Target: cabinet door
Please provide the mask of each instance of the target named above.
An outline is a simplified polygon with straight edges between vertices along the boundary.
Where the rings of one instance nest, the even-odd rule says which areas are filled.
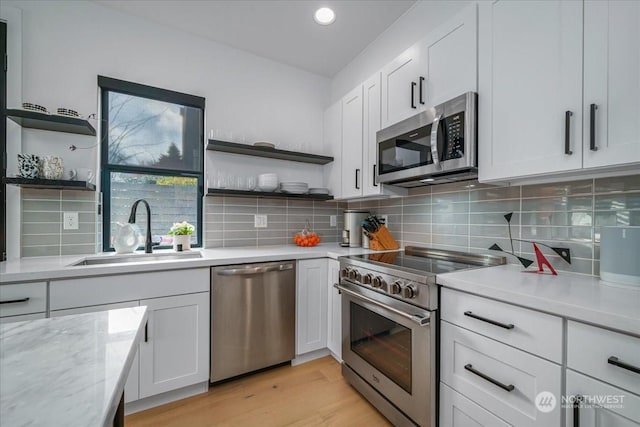
[[[425,92],[426,106],[430,107],[444,102],[469,91],[477,91],[477,4],[472,4],[441,26],[428,35],[423,48],[427,76]]]
[[[86,307],[81,307],[70,309],[51,311],[51,317],[56,317],[68,315],[96,312],[122,308],[135,307],[139,306],[138,301],[132,301],[120,303],[99,305]],[[131,402],[139,399],[139,352],[137,351],[128,375],[124,390],[125,403]]]
[[[507,427],[511,426],[488,411],[447,386],[443,383],[440,383],[440,418],[439,427]]]
[[[480,2],[479,7],[479,181],[506,180],[513,178],[580,169],[582,164],[582,2],[577,1],[503,1]],[[569,138],[565,148],[567,131]],[[567,121],[567,111],[571,114]]]
[[[323,259],[302,260],[298,262],[296,284],[297,295],[296,300],[296,354],[299,355],[327,347],[327,259]]]
[[[327,346],[337,360],[341,363],[342,351],[342,342],[341,296],[337,289],[332,286],[339,281],[339,271],[340,267],[338,261],[332,259],[328,261],[328,278],[327,282],[328,304],[327,342]]]
[[[362,195],[362,175],[363,125],[363,91],[362,84],[345,96],[342,101],[342,198],[358,197]]]
[[[566,407],[567,426],[592,427],[640,427],[640,397],[626,391],[567,369],[567,376],[566,395],[570,402],[563,402]],[[583,402],[576,408],[574,402],[575,396],[582,396]]]
[[[342,102],[338,101],[327,109],[324,113],[323,120],[323,142],[327,155],[334,157],[334,161],[329,163],[323,167],[324,180],[326,187],[330,189],[331,193],[336,198],[342,198]]]
[[[42,319],[46,318],[46,314],[43,312],[44,313],[40,313],[21,315],[4,317],[0,317],[0,324],[17,322],[24,321],[40,319]]]
[[[363,88],[363,148],[362,152],[363,164],[363,196],[368,196],[380,194],[381,185],[376,182],[377,155],[376,132],[380,130],[381,126],[381,74],[377,73],[364,83]]]
[[[207,381],[209,377],[209,292],[143,300],[139,304],[148,307],[148,320],[145,341],[140,344],[140,399],[168,391]]]
[[[421,55],[421,41],[405,51],[382,69],[382,128],[387,127],[424,110],[426,102],[424,92],[427,77],[423,59]]]
[[[584,168],[599,167],[640,162],[640,1],[613,0],[611,1],[586,1],[584,7],[584,136]],[[593,119],[591,109],[592,104],[597,108],[593,112]],[[592,119],[594,124],[593,135],[591,130]]]

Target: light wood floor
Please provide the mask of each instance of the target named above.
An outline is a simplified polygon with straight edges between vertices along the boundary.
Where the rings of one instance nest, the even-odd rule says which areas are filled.
[[[159,426],[193,427],[204,426],[362,426],[373,427],[390,425],[385,418],[342,378],[340,366],[330,355],[317,360],[293,367],[287,366],[274,369],[210,388],[209,392],[128,416],[124,419],[126,427]]]

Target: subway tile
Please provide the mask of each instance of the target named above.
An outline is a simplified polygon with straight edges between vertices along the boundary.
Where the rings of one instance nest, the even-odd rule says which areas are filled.
[[[439,193],[458,192],[463,192],[467,193],[471,185],[476,185],[477,181],[462,181],[444,184],[435,185],[431,186],[431,191],[434,196]]]
[[[521,233],[523,239],[532,240],[552,240],[556,241],[561,240],[587,241],[591,242],[593,235],[592,237],[593,228],[585,226],[579,227],[572,227],[556,226],[552,227],[548,226],[522,226]]]
[[[39,212],[59,212],[61,208],[61,204],[59,201],[41,200],[22,200],[22,211]]]
[[[431,211],[432,215],[437,214],[455,214],[468,213],[470,208],[470,204],[466,202],[462,203],[442,203],[438,202],[431,205]]]
[[[314,202],[312,200],[292,199],[286,199],[288,208],[295,208],[300,209],[304,208],[312,210]]]
[[[590,226],[593,221],[593,216],[591,212],[584,211],[580,212],[558,212],[540,211],[538,212],[526,212],[521,214],[523,225],[543,225],[566,226]]]
[[[223,232],[220,228],[220,230],[213,230],[207,229],[205,233],[204,232],[204,237],[205,241],[216,240],[222,240],[223,238]]]
[[[288,236],[287,231],[282,229],[278,230],[262,229],[257,229],[257,235],[258,239],[277,238],[287,238]]]
[[[522,212],[535,211],[582,211],[586,210],[589,211],[593,208],[592,197],[590,196],[586,197],[582,196],[576,197],[564,197],[550,198],[528,199],[522,199]]]
[[[224,242],[223,243],[223,247],[256,247],[257,245],[257,238],[251,239],[231,239],[225,238]]]
[[[61,227],[61,222],[53,222],[51,223],[23,223],[21,231],[23,235],[26,234],[45,234],[60,233]]]
[[[225,229],[223,232],[224,239],[255,239],[257,236],[257,232],[255,229],[247,230],[229,230]]]
[[[411,197],[407,197],[402,199],[402,203],[403,207],[415,205],[430,205],[432,201],[431,195],[430,194],[428,195],[417,196]]]
[[[640,226],[640,210],[636,211],[622,210],[617,210],[613,211],[595,211],[595,226]]]
[[[223,221],[223,214],[221,213],[206,213],[204,217],[204,222],[207,223],[222,223]]]
[[[224,212],[223,212],[225,215],[230,214],[234,215],[237,214],[251,214],[253,215],[257,213],[257,206],[235,206],[225,205],[224,208]]]
[[[431,243],[431,234],[427,233],[401,233],[401,240],[404,242],[408,242],[425,245]]]
[[[463,247],[468,247],[469,240],[469,236],[446,235],[442,234],[438,234],[432,233],[432,242],[435,244],[449,245]]]
[[[22,188],[20,192],[22,200],[44,200],[61,201],[61,190],[46,190],[38,189]]]
[[[640,209],[640,191],[638,192],[633,192],[614,195],[595,195],[595,210],[605,210]]]
[[[402,225],[402,232],[407,233],[431,233],[431,224],[415,224],[405,223],[403,224]]]
[[[255,232],[254,222],[247,222],[243,223],[237,222],[234,223],[226,222],[223,227],[223,232],[244,232],[251,231]]]
[[[403,202],[403,198],[390,198],[386,199],[382,199],[378,200],[378,204],[380,208],[391,207],[399,207],[401,206]]]
[[[460,235],[469,236],[469,224],[432,224],[431,231],[434,234],[439,234]]]
[[[205,248],[222,248],[224,245],[224,240],[220,239],[206,239],[205,242]]]
[[[280,238],[258,238],[257,242],[257,246],[262,246],[283,245],[288,244],[292,242],[292,241],[286,238],[282,237]]]
[[[257,198],[253,197],[236,197],[224,196],[224,206],[238,206],[257,207]]]
[[[592,180],[582,180],[555,184],[546,184],[523,186],[522,189],[522,198],[549,198],[587,194],[591,194],[593,190]]]
[[[595,184],[594,193],[615,193],[631,191],[640,191],[640,173],[635,175],[606,178],[601,178],[595,179]]]
[[[499,213],[503,215],[511,212],[520,211],[520,200],[516,199],[517,200],[505,200],[485,201],[481,201],[470,203],[470,212],[477,213]]]
[[[404,224],[414,223],[421,224],[430,224],[432,219],[430,213],[420,214],[409,214],[403,213],[402,217],[401,217]]]
[[[57,234],[35,234],[37,235],[26,234],[22,235],[22,242],[21,242],[23,246],[40,246],[38,245],[46,246],[50,246],[59,245],[61,241],[60,234],[56,233]]]
[[[24,257],[54,256],[58,256],[61,255],[60,247],[59,245],[51,246],[24,246],[23,244],[21,251],[21,256]]]
[[[224,223],[206,223],[205,225],[205,229],[207,233],[212,232],[222,232],[224,227],[223,224]]]
[[[432,223],[436,224],[439,223],[468,223],[470,216],[468,213],[445,213],[433,212],[431,215],[432,219]]]
[[[421,215],[430,214],[431,212],[431,205],[407,205],[402,207],[402,215]]]
[[[502,212],[496,212],[492,213],[469,213],[469,223],[483,225],[481,224],[494,225],[503,225],[506,229],[509,223]],[[520,212],[512,212],[510,223],[513,227],[520,223]]]
[[[98,197],[99,197],[97,192],[81,191],[65,190],[61,192],[61,199],[64,201],[87,201],[96,202]]]
[[[74,255],[95,254],[95,244],[75,244],[73,245],[63,245],[61,248],[61,255]]]
[[[89,233],[75,233],[71,234],[62,232],[61,241],[61,245],[69,245],[88,244],[95,245],[95,234]]]
[[[408,196],[431,195],[432,191],[432,190],[431,186],[426,186],[416,187],[408,189]]]
[[[513,199],[520,199],[520,188],[522,187],[516,186],[510,187],[495,187],[476,189],[470,191],[469,199],[473,202],[478,201],[496,200]]]
[[[285,215],[287,214],[287,210],[286,206],[258,206],[257,211],[258,214],[268,214]]]
[[[95,236],[96,230],[96,223],[92,221],[88,222],[79,222],[77,230],[66,230],[59,228],[58,232],[62,231],[62,233],[67,234],[94,234]]]
[[[84,212],[95,213],[97,210],[97,204],[93,201],[63,201],[61,207],[62,211],[71,211]]]
[[[254,217],[255,213],[241,213],[243,214],[235,213],[224,213],[223,216],[223,221],[225,224],[230,223],[249,223],[253,224],[255,219]]]
[[[470,236],[475,237],[505,238],[509,238],[509,232],[508,228],[505,222],[505,225],[480,225],[474,224],[470,225],[469,230]],[[519,238],[519,227],[512,227],[512,237]]]
[[[469,192],[454,192],[452,193],[440,193],[432,194],[431,199],[431,203],[435,205],[435,204],[439,204],[458,203],[464,202],[469,203]]]
[[[62,220],[62,214],[59,210],[55,212],[31,212],[27,211],[22,213],[22,223],[48,222],[56,222],[60,223]]]

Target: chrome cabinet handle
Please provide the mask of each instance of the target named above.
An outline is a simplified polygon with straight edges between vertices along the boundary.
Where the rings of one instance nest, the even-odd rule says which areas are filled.
[[[347,288],[336,283],[337,284],[332,285],[341,292],[343,292],[357,299],[359,299],[385,309],[414,322],[421,326],[427,326],[430,322],[430,316],[425,316],[415,315],[407,313],[385,304],[378,301],[369,297],[353,291]]]
[[[573,416],[573,427],[580,427],[580,408],[583,397],[580,395],[576,395],[575,397],[574,395]]]
[[[26,298],[21,298],[12,300],[8,300],[0,301],[0,304],[6,304],[21,303],[29,301],[31,299],[28,297],[24,297]]]
[[[590,107],[590,150],[593,151],[597,151],[598,147],[596,145],[596,134],[595,122],[597,106],[596,104],[591,104]]]
[[[492,320],[475,314],[470,311],[466,311],[465,310],[464,315],[487,323],[506,329],[510,329],[509,330],[514,328],[514,324],[507,324]]]
[[[617,356],[612,356],[608,358],[608,363],[626,370],[633,372],[633,373],[640,374],[640,368],[623,362],[619,360]]]
[[[441,113],[435,117],[432,123],[431,133],[430,146],[432,157],[433,162],[436,168],[440,169],[440,162],[438,150],[438,141],[439,123],[442,117]]]
[[[264,267],[252,267],[236,268],[220,270],[215,273],[222,276],[243,275],[250,275],[276,271],[284,271],[293,269],[293,263],[287,264],[282,264]]]
[[[415,104],[415,90],[416,84],[415,82],[411,82],[411,107],[412,109],[416,109],[417,108]]]
[[[574,154],[570,148],[570,136],[571,116],[574,114],[570,111],[566,111],[565,114],[565,154],[570,155]]]
[[[506,385],[479,371],[473,368],[472,364],[468,364],[463,367],[467,370],[478,376],[508,392],[514,391],[515,387],[513,384]]]

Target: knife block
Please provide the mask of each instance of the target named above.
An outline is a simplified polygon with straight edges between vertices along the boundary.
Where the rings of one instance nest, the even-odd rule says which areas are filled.
[[[370,240],[369,244],[371,249],[376,250],[392,250],[399,249],[399,245],[388,230],[383,224],[376,232],[370,234]]]

